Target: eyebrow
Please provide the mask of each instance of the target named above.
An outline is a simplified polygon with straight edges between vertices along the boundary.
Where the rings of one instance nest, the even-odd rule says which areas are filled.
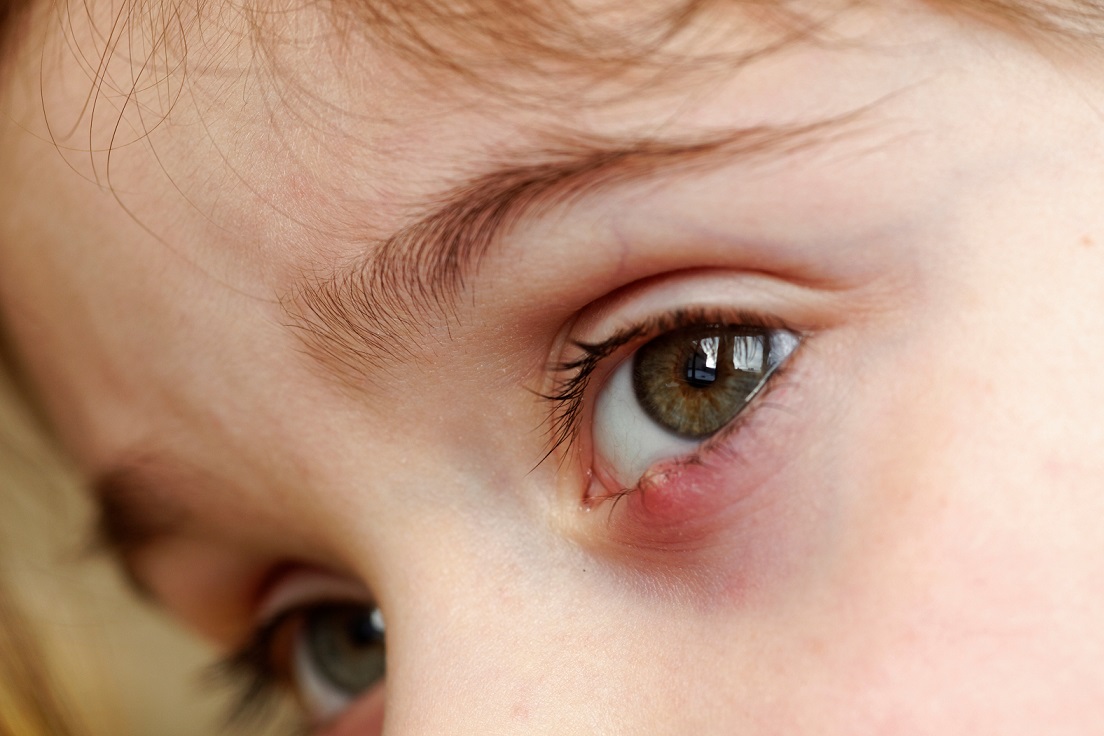
[[[456,306],[491,247],[527,218],[534,218],[590,194],[625,182],[643,180],[662,172],[715,168],[736,159],[778,158],[823,140],[823,132],[854,118],[860,111],[809,124],[747,127],[686,140],[636,139],[619,140],[587,136],[559,137],[546,147],[517,154],[446,189],[424,212],[389,236],[366,244],[362,255],[350,266],[319,276],[307,276],[279,300],[309,354],[352,385],[361,385],[375,373],[416,357],[415,339],[433,325],[457,321]]]
[[[352,266],[316,280],[306,280],[281,301],[310,354],[347,382],[360,387],[374,369],[385,369],[389,362],[408,359],[413,354],[403,347],[434,319],[448,318],[471,279],[471,274],[494,243],[525,217],[534,217],[589,193],[625,182],[644,179],[660,171],[711,169],[737,159],[776,158],[826,140],[824,134],[858,115],[853,114],[801,126],[746,128],[692,141],[631,140],[581,140],[527,154],[529,160],[508,162],[450,188],[427,213],[384,239],[371,243],[367,253]],[[130,584],[139,594],[149,597],[149,588],[136,572],[135,561],[144,550],[168,538],[181,536],[199,524],[192,511],[159,490],[168,486],[166,474],[197,480],[203,474],[188,468],[165,471],[153,460],[131,460],[99,476],[93,484],[98,513],[92,548],[117,557]]]
[[[92,485],[92,496],[96,505],[96,516],[92,530],[92,537],[87,546],[90,553],[106,553],[120,562],[124,576],[130,587],[142,597],[152,598],[152,592],[136,568],[136,561],[140,553],[162,540],[180,536],[195,523],[191,512],[158,490],[164,485],[160,473],[150,472],[155,465],[129,462],[112,469],[94,479]]]

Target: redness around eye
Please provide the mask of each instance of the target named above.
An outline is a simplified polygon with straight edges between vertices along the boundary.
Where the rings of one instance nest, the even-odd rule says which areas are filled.
[[[651,551],[665,555],[653,561],[671,560],[668,554],[704,552],[723,542],[728,545],[746,537],[750,530],[762,522],[764,511],[786,495],[770,492],[777,467],[750,464],[733,452],[720,448],[712,448],[703,455],[662,461],[647,472],[633,488],[606,500],[599,508],[608,509],[608,515],[603,513],[605,536],[619,547]]]
[[[681,525],[716,512],[727,495],[724,490],[724,480],[715,468],[710,467],[697,458],[677,458],[659,462],[646,472],[632,488],[614,494],[618,504],[626,506],[626,510],[635,520],[651,524],[668,525]]]

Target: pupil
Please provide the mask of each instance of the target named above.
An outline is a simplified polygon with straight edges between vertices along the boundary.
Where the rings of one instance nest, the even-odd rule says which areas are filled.
[[[717,371],[715,366],[710,366],[704,356],[700,353],[696,352],[690,356],[687,362],[685,373],[685,380],[692,386],[698,388],[704,388],[713,384],[716,381]]]
[[[364,614],[351,616],[347,623],[346,634],[351,646],[355,648],[361,648],[376,645],[382,638],[381,633],[377,629],[371,615]]]
[[[699,340],[692,341],[693,351],[688,357],[685,365],[684,378],[689,385],[696,388],[706,388],[713,385],[717,379],[719,343],[719,337],[709,337]]]

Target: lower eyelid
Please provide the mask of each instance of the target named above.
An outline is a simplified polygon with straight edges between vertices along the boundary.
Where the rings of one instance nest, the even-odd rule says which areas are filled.
[[[672,544],[684,546],[696,539],[703,539],[735,512],[745,511],[758,490],[785,464],[787,450],[796,418],[787,406],[788,396],[794,391],[793,376],[779,370],[753,403],[724,430],[699,445],[689,454],[660,461],[650,466],[633,488],[626,490],[603,484],[610,482],[598,472],[589,491],[589,505],[597,507],[609,504],[608,529],[615,541],[632,546],[665,547]]]

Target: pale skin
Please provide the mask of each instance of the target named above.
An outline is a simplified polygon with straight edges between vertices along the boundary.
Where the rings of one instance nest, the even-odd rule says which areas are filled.
[[[492,87],[414,84],[405,62],[368,43],[322,54],[316,46],[277,46],[273,56],[290,77],[258,70],[246,43],[221,45],[217,63],[195,65],[180,97],[150,89],[123,117],[116,145],[107,189],[105,148],[120,112],[81,116],[90,81],[56,39],[23,54],[9,73],[1,161],[0,300],[18,351],[64,444],[91,477],[130,468],[147,513],[171,508],[171,532],[132,552],[129,567],[171,613],[227,649],[240,645],[266,607],[341,595],[377,602],[387,622],[387,679],[318,728],[334,734],[858,734],[1090,734],[1104,721],[1104,429],[1104,338],[1104,71],[1086,54],[1068,55],[984,26],[907,5],[849,13],[836,30],[844,44],[793,44],[736,71],[578,108],[524,106]],[[745,126],[810,124],[865,110],[784,153],[718,154],[708,166],[659,167],[527,214],[490,248],[451,310],[425,309],[393,357],[326,362],[288,313],[302,279],[372,255],[372,244],[407,225],[457,183],[569,126],[591,136],[682,140]],[[689,309],[767,317],[803,339],[756,409],[665,485],[604,503],[592,439],[597,394],[635,342],[597,371],[586,393],[576,441],[548,457],[550,363],[563,360],[572,340],[597,341],[649,317]],[[316,10],[296,9],[299,33],[324,40]],[[525,83],[554,95],[563,80],[532,77]]]

